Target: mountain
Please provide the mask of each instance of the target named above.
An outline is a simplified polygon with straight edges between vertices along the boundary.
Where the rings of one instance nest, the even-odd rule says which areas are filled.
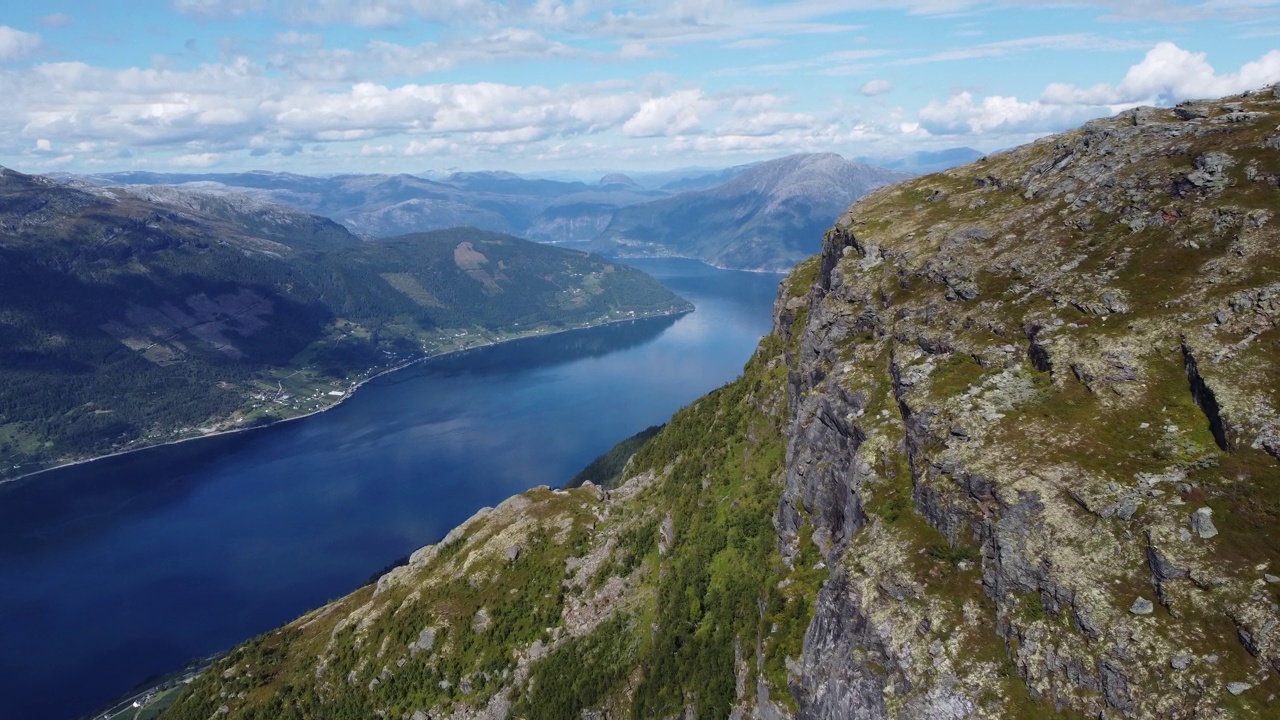
[[[668,192],[661,190],[646,190],[625,174],[610,174],[601,178],[598,186],[558,197],[530,221],[525,235],[532,240],[557,243],[573,242],[578,243],[594,240],[607,227],[619,208],[668,196]]]
[[[682,176],[660,185],[660,189],[678,192],[709,189],[728,182],[755,164],[747,164],[728,168],[721,170]]]
[[[1280,98],[1271,90],[1166,109],[1140,108],[967,166],[882,189],[853,206],[824,236],[820,255],[801,264],[781,285],[774,324],[740,379],[694,402],[634,453],[614,488],[536,489],[482,512],[368,586],[238,647],[192,683],[164,717],[640,718],[1273,718],[1280,707],[1280,351],[1280,234],[1275,217],[1280,175]]]
[[[358,240],[343,226],[326,217],[315,215],[244,193],[229,191],[219,184],[184,183],[181,187],[158,185],[144,185],[103,187],[89,184],[76,184],[78,188],[111,199],[117,199],[126,194],[146,202],[174,207],[226,222],[256,237],[281,242],[295,249],[332,249],[356,244]]]
[[[935,151],[920,151],[905,156],[883,157],[861,157],[857,160],[879,167],[916,174],[925,174],[939,172],[975,161],[983,157],[984,153],[969,147],[962,147]]]
[[[104,174],[83,178],[85,182],[114,186],[168,186],[191,193],[242,194],[259,201],[281,204],[334,219],[362,237],[375,238],[463,226],[527,236],[535,217],[560,198],[592,189],[584,183],[524,178],[507,172],[458,172],[437,180],[408,175],[343,175],[325,178],[266,172],[187,174],[129,172]]]
[[[675,196],[621,208],[590,247],[599,252],[621,256],[669,255],[695,257],[721,267],[756,270],[784,270],[817,250],[820,233],[855,199],[877,187],[904,179],[906,175],[867,166],[830,153],[790,156],[748,167],[724,184],[705,190],[683,192]]]
[[[833,155],[790,158],[710,172],[689,170],[656,175],[652,179],[674,178],[660,188],[647,187],[626,175],[610,173],[597,184],[522,177],[508,172],[455,172],[436,180],[409,175],[346,175],[324,178],[269,172],[178,174],[139,172],[114,173],[70,179],[83,187],[106,186],[216,214],[232,210],[225,206],[274,204],[333,219],[360,237],[372,238],[464,226],[518,235],[544,243],[583,243],[597,241],[598,250],[619,251],[619,233],[631,232],[679,246],[680,227],[663,224],[700,215],[716,237],[700,241],[723,251],[700,255],[688,249],[646,248],[645,253],[695,255],[737,267],[781,269],[812,252],[814,248],[773,250],[771,245],[795,243],[797,237],[815,237],[851,199],[884,182],[905,177],[846,162]],[[639,208],[615,221],[620,209],[653,202],[672,197],[671,204]],[[722,226],[736,224],[743,226],[738,233],[725,233]],[[723,244],[761,247],[725,250]]]
[[[684,311],[691,308],[644,273],[585,254],[466,227],[364,243],[330,220],[236,196],[165,188],[81,188],[5,169],[0,172],[0,469],[0,479],[77,459],[301,415],[333,405],[369,376],[422,356],[480,343],[627,318]]]

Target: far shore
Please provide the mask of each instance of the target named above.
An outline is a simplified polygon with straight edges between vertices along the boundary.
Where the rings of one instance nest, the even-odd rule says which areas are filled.
[[[781,270],[738,268],[715,264],[699,257],[673,254],[651,254],[633,255],[621,254],[615,257],[619,260],[642,259],[670,259],[693,260],[719,270],[762,274],[787,275],[793,270],[794,266]]]
[[[425,354],[379,372],[354,384],[333,404],[298,415],[249,426],[215,430],[191,436],[151,444],[147,444],[101,455],[74,460],[9,478],[0,478],[0,485],[16,482],[49,472],[166,446],[273,427],[281,424],[304,419],[330,410],[337,407],[353,396],[358,389],[368,382],[428,360],[529,338],[549,336],[623,323],[662,317],[676,317],[694,312],[695,308],[685,310],[662,312],[591,323],[586,325],[542,332],[525,332],[499,340],[487,340],[478,344],[437,353]]]

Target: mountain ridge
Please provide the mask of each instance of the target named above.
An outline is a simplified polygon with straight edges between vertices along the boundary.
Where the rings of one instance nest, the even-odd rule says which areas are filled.
[[[760,217],[746,219],[745,235],[721,238],[713,245],[742,244],[742,249],[720,247],[713,253],[698,248],[678,250],[655,246],[647,252],[697,257],[717,266],[739,269],[778,271],[817,249],[792,249],[798,237],[816,237],[848,202],[879,182],[907,177],[858,165],[833,162],[837,155],[801,154],[680,178],[656,188],[643,186],[624,174],[610,173],[595,184],[524,177],[503,171],[457,172],[431,179],[408,175],[339,175],[321,178],[270,172],[177,174],[136,171],[72,178],[83,184],[132,187],[134,192],[184,194],[184,203],[225,204],[241,193],[258,202],[272,202],[331,218],[364,239],[459,226],[471,226],[558,244],[594,243],[591,247],[604,252],[631,252],[607,237],[610,225],[624,208],[667,198],[679,221],[688,220],[678,206],[694,204],[702,216],[733,220],[752,212]],[[793,176],[783,187],[765,176],[788,167]],[[622,215],[623,225],[638,214],[652,213],[652,207]],[[738,179],[745,175],[764,185],[755,188],[743,185]],[[660,226],[668,218],[656,217],[652,221]],[[764,207],[751,207],[754,200],[765,203]],[[882,175],[868,184],[863,178]]]
[[[590,247],[596,251],[627,256],[664,255],[695,257],[717,266],[738,269],[780,271],[818,250],[814,239],[853,200],[876,187],[908,177],[844,159],[833,152],[790,156],[749,166],[723,184],[709,189],[689,191],[667,198],[621,208]]]

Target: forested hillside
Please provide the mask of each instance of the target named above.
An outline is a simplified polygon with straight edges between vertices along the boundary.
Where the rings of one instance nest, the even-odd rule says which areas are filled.
[[[645,274],[592,256],[471,229],[448,230],[365,243],[323,218],[253,207],[207,214],[186,204],[162,204],[130,194],[95,194],[5,169],[0,177],[0,470],[0,477],[20,475],[50,464],[220,430],[245,427],[318,410],[342,399],[358,381],[416,357],[505,338],[688,309],[687,305]]]

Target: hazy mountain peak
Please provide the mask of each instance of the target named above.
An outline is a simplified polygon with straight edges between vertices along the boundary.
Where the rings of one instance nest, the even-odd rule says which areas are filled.
[[[848,160],[835,153],[794,154],[741,169],[729,182],[707,189],[687,191],[669,198],[621,208],[593,246],[600,251],[629,255],[669,255],[694,256],[720,266],[750,269],[782,270],[817,251],[822,232],[855,199],[880,186],[906,179],[910,176]]]
[[[640,188],[639,184],[627,175],[620,173],[613,173],[603,176],[598,184],[603,187],[608,186],[621,186],[629,188]]]

